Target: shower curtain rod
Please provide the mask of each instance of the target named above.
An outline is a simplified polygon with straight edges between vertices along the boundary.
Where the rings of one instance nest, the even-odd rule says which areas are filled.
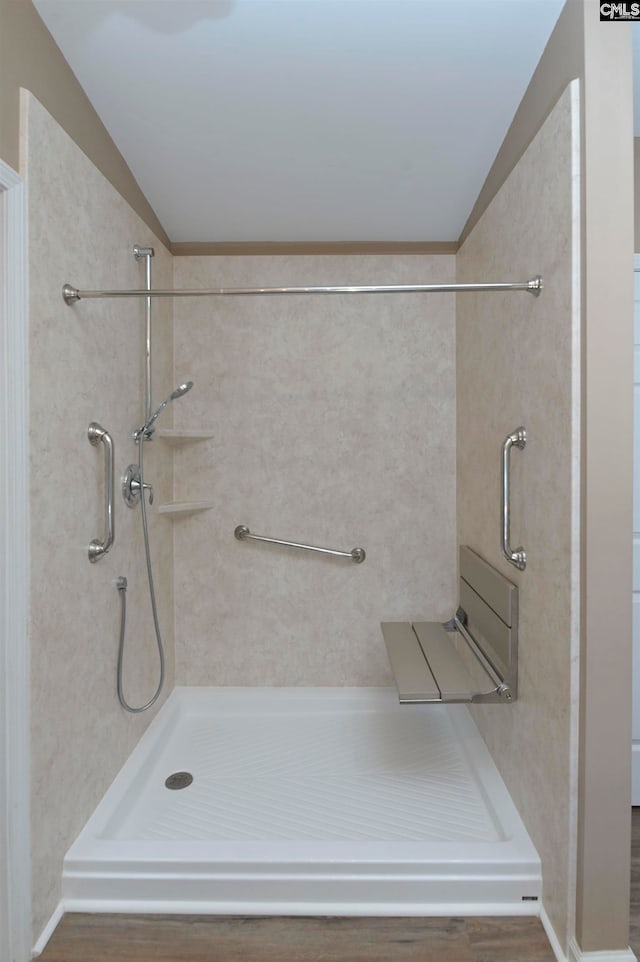
[[[80,290],[67,283],[62,287],[62,297],[68,305],[83,299],[110,298],[184,297],[207,296],[277,295],[282,294],[325,294],[433,292],[526,291],[537,297],[544,286],[542,276],[537,276],[528,281],[512,283],[470,283],[397,285],[350,286],[280,287],[236,288],[157,290]]]

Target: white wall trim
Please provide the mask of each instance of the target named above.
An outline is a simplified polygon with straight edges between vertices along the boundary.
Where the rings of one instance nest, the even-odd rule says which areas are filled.
[[[0,947],[10,962],[24,962],[31,955],[29,707],[28,598],[28,422],[27,415],[28,353],[26,191],[23,179],[9,166],[0,160],[0,192],[3,196],[3,214],[2,274],[4,278],[0,316],[0,513],[3,525],[0,546],[0,698],[4,707],[0,750],[4,758],[0,787],[5,795],[6,806],[4,830],[7,834],[7,930],[0,938]]]
[[[65,913],[65,905],[63,901],[60,901],[41,933],[34,946],[32,954],[35,957],[39,956],[44,950]]]
[[[634,740],[632,744],[631,762],[632,768],[632,791],[631,806],[640,806],[640,741]],[[637,689],[634,684],[634,697],[635,699]]]
[[[568,962],[567,957],[560,943],[544,906],[541,906],[540,919],[554,954],[557,962]]]
[[[568,953],[565,955],[546,911],[543,906],[540,913],[540,919],[555,956],[557,962],[637,962],[637,957],[630,948],[625,950],[613,951],[582,952],[575,938],[571,938],[568,949]]]
[[[637,548],[639,531],[633,530],[634,543],[633,560],[633,587],[632,594],[633,616],[632,624],[633,632],[633,662],[632,679],[633,701],[633,719],[632,732],[633,738],[631,756],[632,790],[631,805],[640,805],[640,727],[639,723],[640,711],[640,696],[636,693],[640,682],[640,618],[640,592],[637,587],[640,583],[640,559]],[[640,353],[640,343],[637,332],[640,320],[640,299],[638,295],[638,285],[640,281],[640,254],[634,253],[634,371],[633,375],[634,389],[634,425],[638,415],[638,391],[637,380],[640,376],[638,364]],[[634,529],[637,523],[636,519],[640,506],[640,495],[637,490],[640,479],[640,455],[636,443],[634,447],[634,483],[633,487],[634,509]],[[636,426],[634,434],[638,431]]]
[[[571,939],[569,946],[568,962],[637,962],[636,956],[630,948],[618,951],[608,951],[582,952],[575,939]]]
[[[582,452],[582,219],[582,145],[580,80],[576,79],[570,83],[571,100],[572,191],[571,348],[572,363],[571,382],[571,548],[570,655],[571,659],[570,680],[570,772],[569,849],[567,915],[563,936],[566,942],[567,935],[576,931],[576,911],[579,803],[580,705],[581,689],[580,666],[581,630],[581,554],[582,522],[581,518]]]

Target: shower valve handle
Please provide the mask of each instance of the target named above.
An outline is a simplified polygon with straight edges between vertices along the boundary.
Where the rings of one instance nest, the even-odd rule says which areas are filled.
[[[141,488],[149,491],[149,504],[152,505],[153,504],[154,496],[153,488],[152,484],[144,482],[141,485],[139,480],[133,480],[131,486],[132,491],[139,494]]]
[[[141,485],[138,465],[134,464],[130,464],[127,468],[122,480],[122,489],[123,497],[127,505],[132,508],[139,503],[141,491],[145,489],[149,491],[149,505],[153,504],[154,494],[152,484],[144,482]]]

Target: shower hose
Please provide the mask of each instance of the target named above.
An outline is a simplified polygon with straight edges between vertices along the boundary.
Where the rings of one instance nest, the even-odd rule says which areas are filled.
[[[134,707],[128,704],[124,695],[123,686],[123,670],[126,624],[126,601],[127,579],[123,577],[118,578],[116,584],[121,600],[121,619],[117,668],[117,691],[119,702],[124,709],[131,713],[140,713],[146,711],[156,702],[163,688],[165,673],[165,661],[163,644],[159,625],[150,553],[148,527],[143,482],[143,457],[144,431],[138,442],[139,456],[140,501],[147,570],[152,611],[159,657],[160,669],[160,677],[156,691],[147,703],[139,707]]]

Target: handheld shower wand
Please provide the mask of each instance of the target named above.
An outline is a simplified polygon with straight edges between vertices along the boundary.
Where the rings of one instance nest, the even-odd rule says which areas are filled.
[[[126,595],[127,581],[122,577],[118,579],[117,586],[121,601],[121,620],[117,667],[117,695],[122,708],[131,713],[137,714],[146,711],[156,702],[163,688],[165,676],[165,660],[164,649],[158,617],[149,543],[149,536],[144,491],[149,488],[151,504],[153,491],[152,487],[144,482],[143,461],[144,442],[150,439],[153,433],[152,425],[167,405],[172,401],[186,394],[193,386],[193,381],[187,381],[174,390],[158,407],[145,423],[132,434],[138,446],[138,465],[129,465],[123,483],[123,494],[126,502],[131,508],[139,501],[140,505],[150,598],[160,666],[159,680],[154,694],[145,704],[138,706],[130,705],[125,696],[123,684],[123,671],[126,625]]]
[[[193,386],[193,381],[187,381],[176,388],[158,407],[145,423],[133,433],[133,438],[137,443],[144,435],[144,440],[149,440],[153,434],[151,427],[166,406],[172,401],[186,394]]]

